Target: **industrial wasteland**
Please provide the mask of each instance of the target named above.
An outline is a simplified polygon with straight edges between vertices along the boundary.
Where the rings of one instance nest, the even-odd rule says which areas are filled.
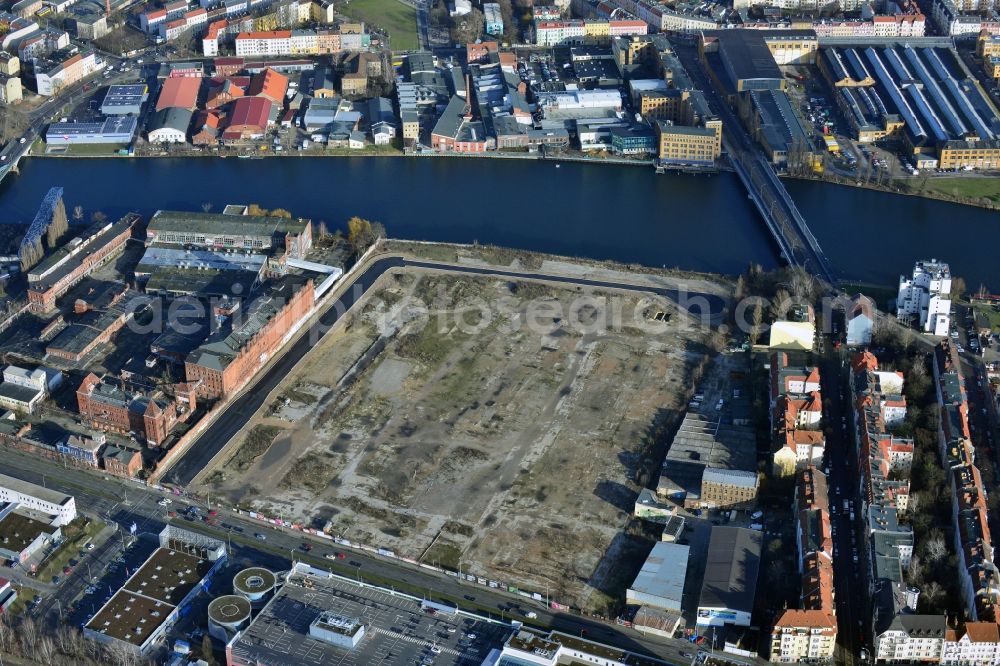
[[[239,0],[0,0],[0,666],[529,666],[1000,665],[1000,576],[991,535],[1000,528],[1000,283],[984,263],[1000,203],[1000,7],[995,0],[242,0]],[[622,260],[622,247],[653,243],[632,230],[660,228],[701,237],[695,262]],[[938,240],[928,244],[853,222],[859,201],[891,201],[877,215]],[[627,181],[653,184],[643,220],[605,218],[605,210],[636,211]],[[550,225],[593,242],[588,253],[531,234]],[[706,190],[732,201],[732,238],[711,233],[720,205]],[[413,183],[442,215],[414,226]],[[803,192],[822,192],[832,210],[821,220]],[[333,170],[382,174],[359,187]],[[859,271],[846,260],[855,253],[875,269]]]

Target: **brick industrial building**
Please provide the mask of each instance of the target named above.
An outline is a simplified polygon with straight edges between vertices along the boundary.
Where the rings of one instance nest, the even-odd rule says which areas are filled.
[[[132,234],[132,229],[141,218],[138,214],[130,213],[116,222],[107,224],[97,229],[88,237],[72,241],[58,250],[28,272],[28,298],[34,312],[46,312],[54,309],[56,300],[88,274],[111,259],[121,251]]]
[[[199,395],[211,398],[225,397],[236,391],[267,362],[311,311],[316,301],[313,280],[285,278],[248,306],[235,313],[219,332],[191,353],[185,361],[185,375],[188,382],[196,386]]]
[[[151,444],[158,445],[166,439],[172,429],[181,418],[176,402],[159,392],[149,396],[128,391],[117,385],[104,382],[93,373],[89,373],[84,379],[77,391],[78,408],[81,417],[93,427],[108,431],[122,433],[134,433]],[[195,398],[192,391],[186,398],[193,407]]]
[[[245,208],[235,206],[244,214],[218,214],[187,212],[157,211],[151,219],[146,232],[147,243],[161,243],[219,249],[232,249],[262,253],[269,253],[277,249],[283,249],[285,254],[301,259],[312,246],[312,223],[308,219],[259,216],[248,215]]]
[[[145,304],[145,297],[121,285],[121,291],[111,290],[92,304],[81,299],[74,306],[78,317],[70,322],[68,326],[59,333],[46,345],[46,354],[63,359],[72,363],[78,363],[101,345],[109,342]]]

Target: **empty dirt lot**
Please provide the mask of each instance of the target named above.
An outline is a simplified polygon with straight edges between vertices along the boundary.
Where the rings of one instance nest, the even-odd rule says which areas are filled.
[[[386,277],[345,325],[330,332],[285,381],[267,407],[253,417],[226,461],[208,476],[213,495],[317,527],[357,542],[388,548],[402,555],[550,594],[557,601],[598,608],[603,591],[616,597],[624,583],[617,566],[625,527],[639,486],[634,481],[649,446],[648,432],[680,412],[693,384],[692,373],[706,359],[709,331],[680,324],[686,318],[667,300],[575,289],[532,282],[402,271]],[[275,434],[272,444],[261,454],[260,441]]]

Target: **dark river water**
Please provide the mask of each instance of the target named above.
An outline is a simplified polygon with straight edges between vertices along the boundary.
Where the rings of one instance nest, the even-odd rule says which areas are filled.
[[[266,208],[282,207],[299,216],[326,221],[329,227],[343,226],[352,214],[383,222],[392,237],[426,240],[487,243],[568,255],[724,273],[737,273],[753,261],[768,267],[778,265],[773,243],[735,175],[724,173],[713,176],[657,175],[648,168],[542,162],[522,160],[428,158],[143,159],[32,159],[21,161],[21,174],[9,176],[0,187],[0,222],[29,222],[45,191],[54,184],[64,187],[67,209],[80,205],[89,213],[98,209],[112,217],[133,209],[147,215],[160,208],[196,210],[209,201],[217,212],[227,203],[257,203]],[[983,209],[812,182],[791,182],[787,185],[840,277],[891,284],[919,258],[942,258],[974,289],[982,282],[1000,289],[993,263],[1000,243],[1000,215]]]

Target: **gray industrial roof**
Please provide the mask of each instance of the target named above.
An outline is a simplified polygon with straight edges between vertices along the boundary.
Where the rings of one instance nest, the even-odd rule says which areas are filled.
[[[766,143],[774,150],[787,150],[791,144],[796,143],[807,148],[809,144],[809,137],[792,108],[787,96],[784,92],[776,90],[754,90],[750,92],[754,105],[758,109],[761,119],[761,130],[764,134]]]
[[[137,119],[132,116],[115,116],[106,118],[103,122],[85,123],[70,122],[62,123],[51,123],[46,131],[46,136],[73,136],[93,134],[121,136],[125,140],[130,140],[137,126]]]
[[[219,236],[228,235],[267,236],[271,237],[288,233],[302,233],[309,224],[309,220],[298,218],[267,217],[243,215],[228,215],[197,212],[183,212],[159,210],[154,214],[146,231],[204,232]]]
[[[761,556],[762,536],[760,532],[744,528],[715,526],[712,530],[706,561],[704,580],[700,595],[699,607],[721,608],[751,612],[753,607]]]
[[[177,107],[168,107],[154,113],[149,122],[148,127],[148,131],[153,131],[167,128],[176,130],[186,134],[194,112],[188,109]]]
[[[25,403],[29,403],[39,394],[39,390],[6,382],[0,384],[0,396],[20,402]]]
[[[317,570],[313,574],[305,566],[297,565],[284,584],[244,630],[228,644],[227,648],[240,663],[266,663],[272,666],[321,666],[327,664],[381,664],[385,666],[400,666],[432,661],[438,666],[480,663],[492,650],[499,650],[512,631],[509,625],[489,621],[460,612],[457,616],[429,615],[422,611],[420,602],[407,597],[360,586]],[[350,650],[327,643],[310,635],[310,625],[325,612],[331,612],[346,618],[359,618],[365,625],[365,636],[357,646]],[[438,654],[428,655],[431,642],[440,648]]]
[[[435,125],[432,134],[452,138],[457,138],[464,122],[464,116],[466,101],[459,97],[453,96],[442,114]]]
[[[763,31],[749,30],[725,30],[708,33],[719,40],[719,52],[728,64],[735,79],[783,79],[783,76],[765,42],[765,35]]]
[[[705,469],[702,478],[702,483],[708,482],[753,488],[758,487],[758,477],[756,472],[740,470],[731,470],[709,467]]]
[[[127,85],[116,85],[110,86],[106,94],[101,107],[103,113],[107,114],[117,108],[124,107],[133,107],[141,105],[147,98],[148,89],[145,84],[131,84]]]
[[[25,495],[33,497],[52,504],[63,505],[73,500],[72,496],[68,495],[12,477],[6,475],[0,474],[0,488],[7,489]]]
[[[686,575],[690,546],[666,542],[658,542],[654,546],[629,590],[643,594],[662,598],[679,606],[681,604]]]

